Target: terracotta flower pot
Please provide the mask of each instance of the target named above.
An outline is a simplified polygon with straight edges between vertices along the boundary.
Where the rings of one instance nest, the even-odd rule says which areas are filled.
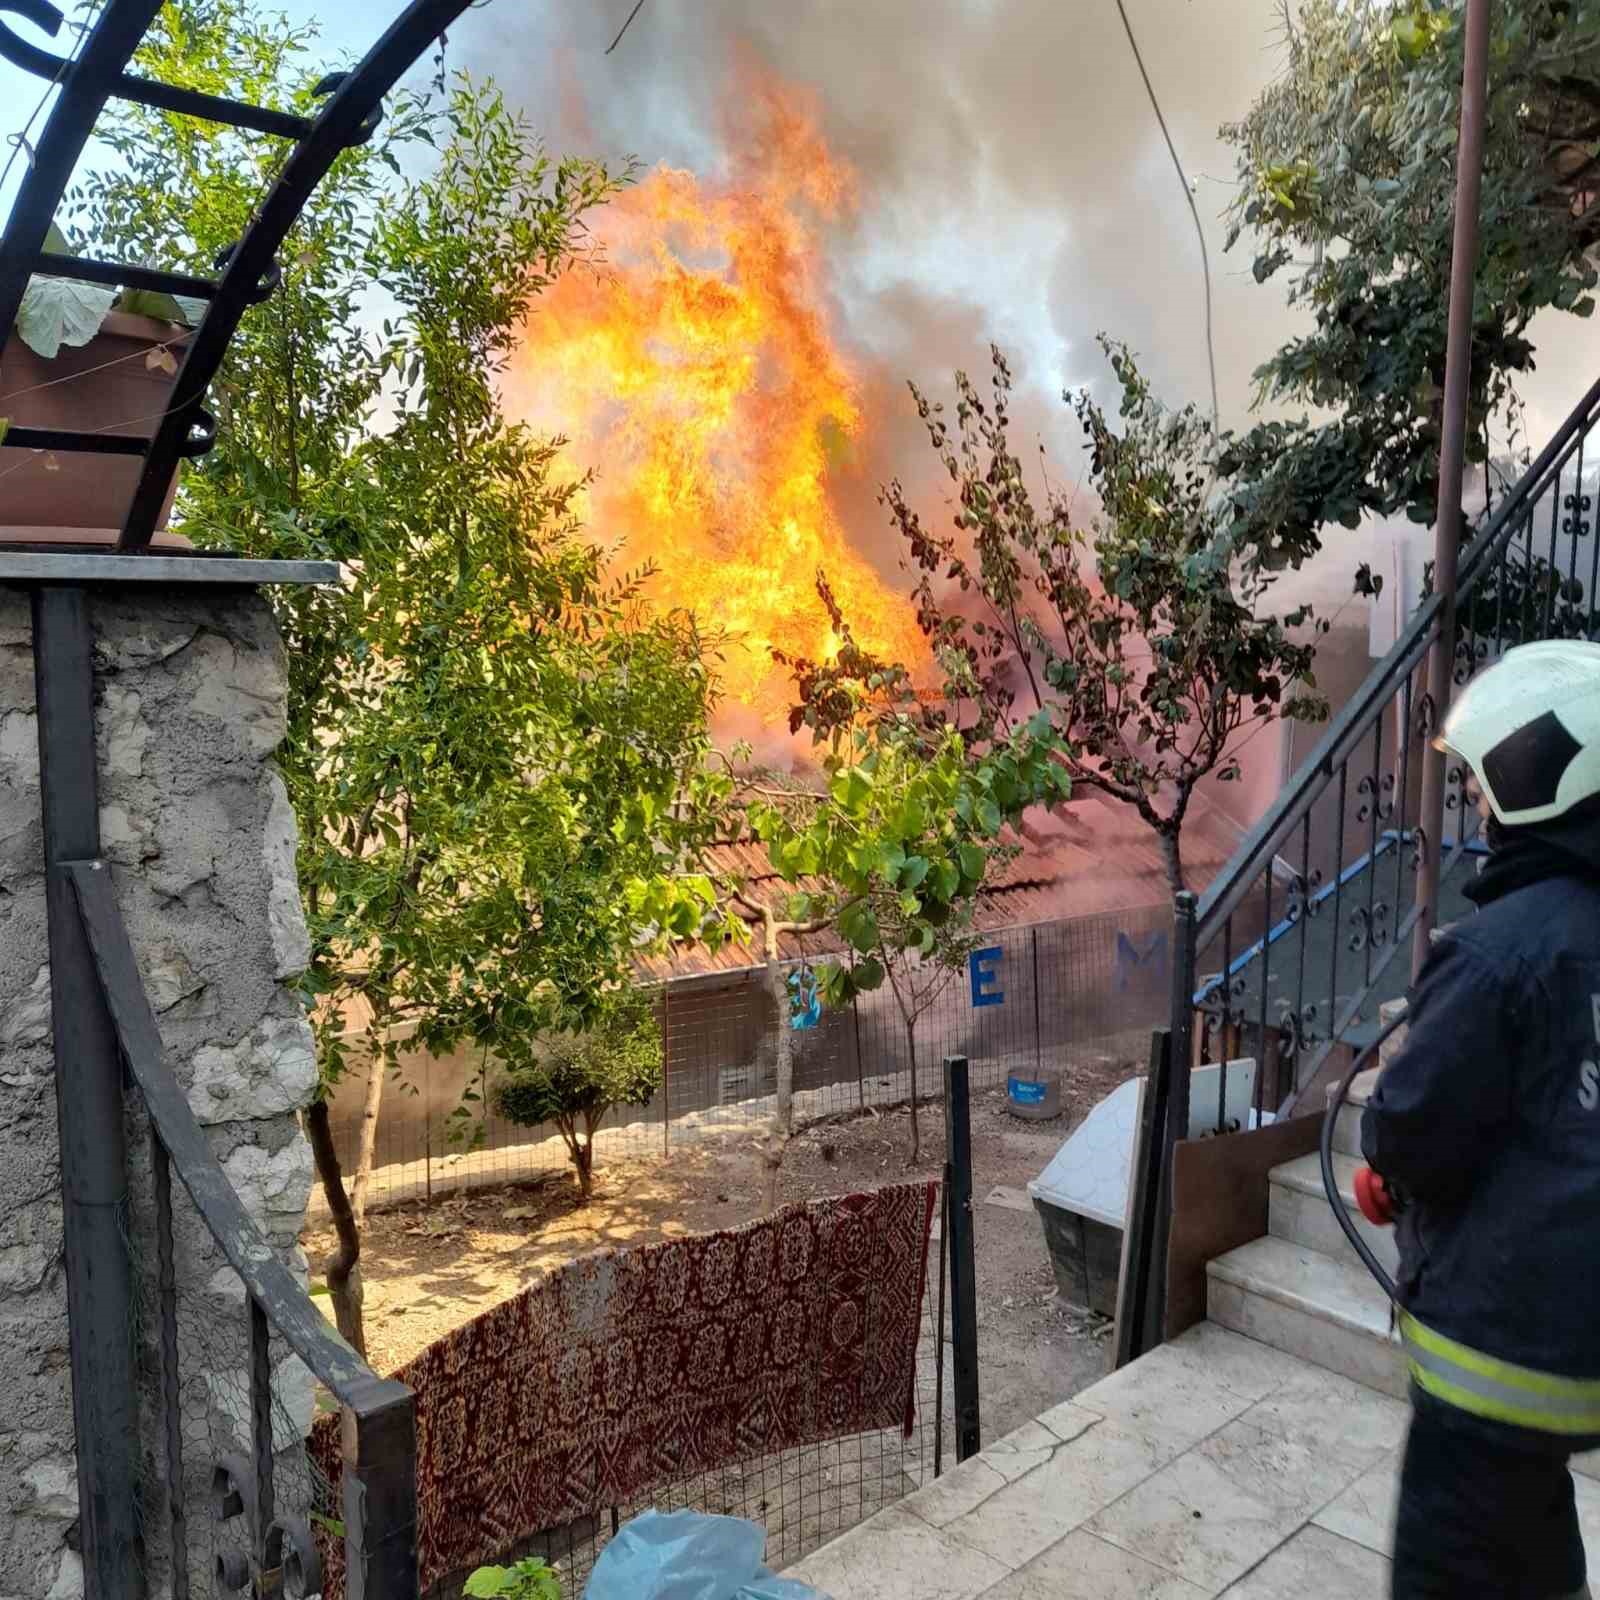
[[[0,413],[12,426],[151,435],[171,396],[178,359],[191,330],[138,315],[113,311],[88,345],[61,349],[54,359],[41,358],[13,333],[0,353]],[[0,543],[110,544],[118,536],[142,468],[142,458],[66,451],[43,452],[0,445]],[[159,533],[152,547],[190,549],[190,542],[178,535]],[[158,520],[158,529],[166,526],[176,488],[175,472]],[[173,361],[150,363],[151,353],[164,345]]]

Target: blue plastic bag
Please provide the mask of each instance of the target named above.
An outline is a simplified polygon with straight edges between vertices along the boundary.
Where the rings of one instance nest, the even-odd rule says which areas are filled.
[[[591,1573],[583,1600],[830,1600],[808,1585],[775,1576],[763,1564],[765,1531],[749,1520],[683,1511],[666,1514],[649,1511],[627,1523],[603,1550]]]

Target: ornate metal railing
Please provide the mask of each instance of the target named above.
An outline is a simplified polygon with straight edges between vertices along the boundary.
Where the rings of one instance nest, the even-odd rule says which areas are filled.
[[[1165,1223],[1169,1216],[1172,1145],[1193,1130],[1224,1132],[1310,1104],[1338,1060],[1373,1036],[1379,1004],[1403,993],[1409,981],[1411,937],[1423,912],[1414,881],[1427,839],[1441,841],[1439,924],[1461,914],[1460,887],[1478,852],[1476,806],[1466,770],[1448,768],[1443,816],[1421,815],[1423,754],[1437,721],[1426,690],[1426,663],[1443,626],[1443,598],[1430,593],[1271,807],[1202,896],[1180,895],[1176,904],[1171,1017],[1152,1056],[1161,1126],[1144,1134],[1149,1166],[1136,1179],[1135,1256],[1142,1238],[1148,1259],[1132,1265],[1151,1280],[1129,1291],[1150,1315],[1159,1305]],[[1457,686],[1513,645],[1550,637],[1596,637],[1600,632],[1600,540],[1594,536],[1594,481],[1600,462],[1600,386],[1597,382],[1477,532],[1461,561],[1452,648]],[[1190,1071],[1201,1063],[1219,1063],[1214,1102],[1191,1106]]]

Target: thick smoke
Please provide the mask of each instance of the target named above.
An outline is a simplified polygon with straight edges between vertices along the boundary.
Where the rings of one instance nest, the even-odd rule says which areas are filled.
[[[860,207],[839,229],[833,257],[841,334],[888,375],[934,383],[953,366],[982,367],[990,338],[1004,345],[1037,401],[1027,417],[1063,455],[1076,441],[1057,398],[1064,387],[1108,378],[1093,337],[1103,329],[1132,344],[1166,400],[1208,402],[1199,253],[1192,224],[1112,0],[673,0],[648,0],[615,53],[604,52],[634,0],[537,7],[501,1],[462,24],[459,47],[474,68],[494,72],[546,132],[553,148],[668,162],[707,172],[729,168],[739,127],[739,83],[750,62],[815,93],[828,143],[860,173]],[[1231,192],[1233,153],[1216,139],[1218,124],[1239,117],[1284,60],[1278,0],[1126,0],[1149,70],[1191,180],[1211,250],[1218,381],[1224,423],[1248,420],[1252,371],[1295,327],[1278,284],[1254,284],[1245,244],[1225,256],[1222,213]],[[1535,435],[1553,428],[1588,382],[1597,352],[1594,332],[1569,320],[1542,325],[1540,373],[1526,385]]]
[[[829,146],[857,169],[860,204],[833,241],[841,327],[852,342],[895,374],[932,382],[955,365],[981,366],[989,339],[1000,341],[1041,396],[1106,376],[1093,336],[1104,328],[1141,350],[1160,389],[1174,400],[1207,400],[1202,288],[1195,231],[1111,1],[985,0],[929,6],[907,0],[649,0],[616,52],[603,52],[633,0],[564,8],[488,8],[462,46],[522,99],[555,146],[717,172],[734,164],[741,83],[751,64],[814,93]],[[1192,178],[1213,257],[1219,381],[1225,415],[1238,421],[1248,403],[1250,371],[1289,326],[1278,291],[1250,281],[1247,261],[1221,252],[1231,156],[1215,139],[1216,124],[1243,111],[1275,65],[1273,0],[1129,0],[1149,68]]]
[[[1200,261],[1193,225],[1111,0],[1065,7],[1035,0],[927,7],[900,0],[748,4],[748,0],[649,0],[614,54],[603,53],[633,0],[585,8],[486,8],[462,26],[453,48],[476,70],[494,73],[545,135],[552,150],[683,166],[713,182],[740,173],[760,114],[757,87],[770,78],[807,98],[831,151],[855,169],[855,197],[823,237],[832,330],[857,375],[867,427],[828,485],[850,543],[898,587],[901,546],[876,498],[885,478],[901,477],[928,521],[939,521],[949,493],[904,386],[908,377],[943,398],[958,366],[986,381],[991,340],[1005,348],[1018,381],[1013,442],[1027,460],[1043,445],[1058,483],[1079,471],[1078,427],[1060,398],[1063,388],[1091,382],[1105,395],[1110,375],[1093,338],[1102,329],[1130,343],[1167,399],[1209,404]],[[1221,255],[1230,156],[1215,140],[1215,124],[1242,111],[1272,65],[1272,0],[1234,0],[1227,5],[1131,0],[1150,69],[1196,189],[1212,255],[1219,384],[1225,419],[1244,421],[1251,370],[1290,326],[1278,290],[1255,287],[1244,262]]]

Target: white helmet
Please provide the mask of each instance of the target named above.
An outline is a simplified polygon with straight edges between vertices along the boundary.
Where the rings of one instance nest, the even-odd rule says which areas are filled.
[[[1493,812],[1503,826],[1516,827],[1554,820],[1600,793],[1600,644],[1583,641],[1549,640],[1511,649],[1497,664],[1472,680],[1451,706],[1436,744],[1471,767]]]

